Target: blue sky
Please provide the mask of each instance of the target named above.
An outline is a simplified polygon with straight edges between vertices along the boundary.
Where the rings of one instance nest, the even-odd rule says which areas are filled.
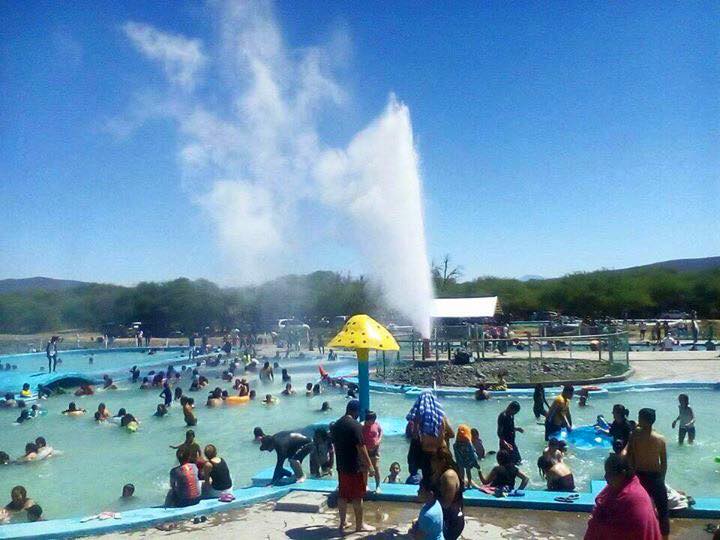
[[[720,100],[720,37],[716,30],[720,4],[708,2],[597,3],[475,2],[294,2],[275,3],[271,15],[291,62],[310,47],[322,47],[340,93],[336,103],[320,109],[312,123],[324,146],[344,148],[355,134],[384,111],[391,92],[409,108],[422,173],[429,256],[438,259],[448,252],[467,276],[539,274],[550,277],[574,271],[621,267],[667,259],[720,255],[717,222],[720,194]],[[227,258],[228,230],[224,238],[198,197],[209,188],[189,172],[179,156],[188,143],[180,112],[144,110],[142,104],[195,92],[192,103],[227,111],[234,82],[223,60],[230,53],[221,38],[225,13],[214,4],[125,2],[4,3],[0,7],[0,182],[0,277],[45,276],[125,283],[188,276],[236,283],[238,258]],[[311,194],[297,208],[290,256],[279,257],[280,268],[292,273],[331,268],[361,274],[367,269],[356,249],[343,245],[343,221]],[[194,90],[141,49],[142,37],[126,25],[129,21],[198,45],[202,57],[191,67],[204,77]],[[275,206],[270,219],[284,219]]]

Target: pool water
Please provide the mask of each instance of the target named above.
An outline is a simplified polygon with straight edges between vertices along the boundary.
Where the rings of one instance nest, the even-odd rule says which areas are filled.
[[[117,391],[100,391],[93,396],[77,398],[71,394],[56,396],[42,403],[46,414],[22,425],[14,425],[18,409],[0,410],[1,448],[15,458],[22,454],[25,443],[41,435],[62,454],[41,462],[0,467],[0,497],[8,498],[12,487],[21,483],[43,508],[48,519],[92,514],[111,509],[118,510],[161,504],[168,488],[168,470],[176,464],[174,452],[168,446],[182,443],[186,429],[179,406],[174,404],[168,417],[156,418],[151,416],[160,400],[157,390],[144,391],[126,381],[120,381]],[[299,395],[282,398],[276,406],[266,406],[257,402],[232,407],[205,408],[206,391],[194,393],[198,425],[194,428],[199,445],[214,444],[229,464],[235,487],[247,485],[254,474],[275,464],[275,454],[261,451],[252,440],[252,428],[259,425],[268,433],[304,427],[323,420],[331,421],[342,415],[347,400],[340,391],[327,390],[323,395],[309,398],[304,395],[304,384],[316,377],[306,367],[317,360],[309,359],[298,363],[298,372],[294,371],[292,359],[285,361]],[[720,441],[712,427],[720,402],[720,392],[697,390],[688,392],[697,417],[698,440],[694,446],[679,447],[670,426],[677,413],[677,391],[640,391],[626,392],[592,400],[587,408],[581,410],[574,402],[572,412],[576,425],[592,424],[598,414],[610,415],[613,403],[624,403],[634,419],[640,407],[655,407],[658,414],[657,429],[668,437],[669,468],[668,481],[675,488],[684,490],[695,496],[718,496],[717,483],[720,467],[713,459],[720,454]],[[442,399],[452,424],[467,423],[479,429],[487,450],[497,450],[496,419],[511,398],[496,398],[480,403],[464,396]],[[531,478],[530,488],[543,490],[544,486],[534,464],[543,447],[543,427],[535,423],[530,397],[519,399],[522,409],[516,418],[516,425],[525,429],[525,434],[518,434],[518,445],[526,461],[522,468]],[[590,480],[602,478],[602,461],[608,450],[573,451],[567,460],[575,476],[578,489],[588,490]],[[372,393],[371,406],[381,418],[403,418],[411,406],[414,399],[396,394]],[[130,433],[113,424],[95,424],[92,415],[101,401],[114,413],[122,406],[141,420],[137,433]],[[384,438],[381,471],[384,478],[392,461],[400,462],[405,478],[407,443],[402,436]],[[124,504],[119,501],[122,485],[129,482],[136,484],[136,496],[132,502]],[[68,417],[60,414],[71,400],[89,411],[83,417]],[[269,392],[278,396],[282,386],[278,376],[275,383],[266,386],[254,381],[259,396]],[[495,463],[492,456],[482,462],[483,471],[487,473]],[[333,410],[327,414],[318,411],[324,400],[329,401]],[[211,387],[230,388],[217,378],[211,378]],[[183,377],[181,385],[185,391],[189,386],[189,377]]]
[[[139,348],[135,351],[131,349],[116,350],[112,349],[102,350],[78,350],[58,351],[58,358],[57,371],[73,371],[89,373],[113,372],[122,369],[129,369],[135,365],[139,366],[160,364],[166,361],[179,360],[187,357],[186,348],[153,349],[153,354],[149,354],[148,348]],[[45,352],[27,354],[0,356],[0,363],[16,365],[18,372],[47,372],[48,362]],[[88,361],[92,357],[92,364]],[[0,377],[4,374],[0,371]]]

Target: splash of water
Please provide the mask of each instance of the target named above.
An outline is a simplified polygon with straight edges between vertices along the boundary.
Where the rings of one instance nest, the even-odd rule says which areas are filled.
[[[355,136],[346,149],[329,151],[323,154],[316,169],[316,174],[326,202],[348,212],[351,219],[357,246],[364,256],[373,276],[380,284],[389,305],[409,317],[423,336],[430,336],[430,305],[433,294],[426,245],[423,212],[422,190],[417,152],[415,148],[409,109],[392,95],[383,114]]]
[[[181,146],[179,156],[185,182],[216,225],[218,242],[235,268],[240,281],[257,281],[282,274],[303,255],[290,240],[302,233],[303,206],[319,200],[335,213],[349,216],[354,247],[362,254],[371,277],[380,285],[388,305],[409,317],[420,332],[429,337],[432,287],[425,240],[421,183],[409,109],[391,96],[385,112],[354,136],[345,148],[336,148],[322,140],[317,126],[321,117],[344,102],[346,93],[331,72],[345,55],[338,44],[291,50],[284,45],[270,2],[216,2],[220,44],[207,48],[201,40],[161,31],[147,24],[129,22],[122,27],[130,41],[145,58],[161,65],[171,91],[161,94],[172,98],[138,99],[122,126],[141,124],[147,117],[164,116],[175,121]],[[214,51],[218,57],[208,58],[206,50]]]

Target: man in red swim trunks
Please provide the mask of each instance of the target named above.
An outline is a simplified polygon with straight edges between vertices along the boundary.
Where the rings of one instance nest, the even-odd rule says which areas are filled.
[[[366,448],[363,442],[362,426],[357,420],[360,410],[360,404],[358,400],[351,400],[347,405],[346,414],[332,425],[331,433],[335,449],[336,460],[339,480],[339,496],[338,505],[341,531],[347,527],[346,515],[348,502],[352,503],[355,516],[356,532],[371,531],[375,528],[363,523],[363,498],[366,492],[366,477],[361,466],[363,463],[370,476],[375,474]]]

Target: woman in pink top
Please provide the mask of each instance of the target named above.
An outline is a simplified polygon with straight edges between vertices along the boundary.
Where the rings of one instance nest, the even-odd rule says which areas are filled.
[[[652,501],[636,476],[632,473],[626,460],[618,455],[612,453],[605,462],[605,478],[608,484],[597,497],[584,539],[589,540],[662,540],[658,521]]]
[[[367,449],[375,473],[376,489],[376,493],[380,491],[380,472],[379,468],[380,460],[380,445],[382,438],[382,428],[377,421],[377,415],[373,411],[367,410],[365,419],[362,430],[363,436],[363,441]]]

